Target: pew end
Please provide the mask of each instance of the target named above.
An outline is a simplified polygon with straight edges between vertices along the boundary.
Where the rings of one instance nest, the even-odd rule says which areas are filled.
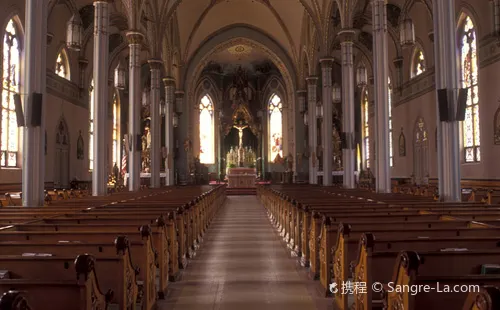
[[[500,309],[500,288],[493,286],[482,286],[479,292],[470,292],[467,297],[462,310],[472,310],[476,309],[481,310],[491,310]]]

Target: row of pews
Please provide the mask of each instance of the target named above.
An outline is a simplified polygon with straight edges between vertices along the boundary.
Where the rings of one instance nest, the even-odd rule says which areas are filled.
[[[300,258],[301,265],[308,268],[313,278],[318,279],[326,295],[332,294],[336,309],[370,310],[375,309],[411,310],[454,309],[500,309],[500,206],[474,202],[456,203],[436,203],[433,197],[401,194],[379,194],[368,191],[306,185],[258,186],[257,195],[267,210],[271,220],[294,255]],[[427,292],[414,293],[410,289],[418,287],[413,285],[427,285],[434,288]],[[372,286],[380,284],[379,289],[373,291]],[[365,289],[352,290],[357,285]],[[463,292],[454,292],[455,288]],[[343,290],[350,287],[350,291]]]
[[[147,310],[154,309],[157,299],[164,299],[170,282],[180,280],[180,270],[187,267],[188,259],[195,256],[207,228],[225,199],[225,186],[195,186],[191,187],[168,187],[160,189],[146,189],[135,193],[119,192],[103,197],[86,196],[79,199],[52,200],[51,205],[38,208],[0,207],[0,296],[0,309],[36,309],[69,310],[118,309],[122,310],[137,309]],[[23,304],[31,307],[18,308]]]

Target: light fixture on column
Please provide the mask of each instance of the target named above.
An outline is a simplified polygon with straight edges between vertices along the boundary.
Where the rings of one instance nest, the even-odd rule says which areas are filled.
[[[176,97],[175,103],[176,113],[180,115],[181,114],[183,113],[184,103],[184,91],[175,91],[175,99]]]
[[[126,81],[125,80],[125,76],[126,72],[122,65],[121,66],[121,61],[119,61],[117,67],[115,68],[114,75],[114,82],[115,88],[119,89],[120,90],[124,90],[125,88]]]
[[[363,87],[367,85],[367,70],[364,64],[362,62],[357,68],[356,72],[356,76],[357,84],[359,87]]]
[[[415,37],[414,26],[413,22],[410,18],[406,18],[401,22],[399,26],[400,30],[400,42],[402,46],[414,45],[415,41]]]
[[[173,127],[176,128],[178,127],[178,119],[179,121],[177,113],[174,113],[173,117],[172,122]]]
[[[341,88],[337,83],[334,83],[333,87],[332,85],[332,99],[333,103],[340,103],[341,101]]]
[[[68,21],[67,26],[67,33],[66,44],[69,49],[76,51],[80,51],[82,42],[83,32],[83,25],[79,15],[77,14],[76,14],[72,16],[72,18]]]
[[[142,106],[144,106],[145,107],[149,105],[150,97],[150,89],[147,85],[143,90],[142,97]]]
[[[304,125],[307,126],[308,126],[308,121],[309,123],[308,117],[309,119],[308,111],[305,111],[304,114]]]
[[[160,100],[160,106],[159,104],[160,109],[160,113],[161,117],[165,116],[166,112],[165,100],[166,99],[162,98]]]
[[[320,101],[316,106],[316,117],[318,118],[322,118],[323,116],[323,106]]]

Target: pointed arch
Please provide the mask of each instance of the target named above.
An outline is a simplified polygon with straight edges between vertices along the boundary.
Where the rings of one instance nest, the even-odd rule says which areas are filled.
[[[362,131],[363,147],[362,145],[363,151],[363,163],[364,169],[370,169],[370,140],[369,117],[369,100],[367,87],[363,88],[362,97],[361,107],[362,115]]]
[[[420,46],[416,44],[414,48],[412,53],[411,68],[410,77],[413,78],[418,76],[424,72],[425,72],[426,68],[426,62],[425,55],[423,50]]]
[[[282,113],[283,109],[283,105],[281,97],[278,94],[274,93],[269,97],[268,105],[269,121],[269,156],[270,161],[274,162],[278,157],[283,158],[283,115]]]
[[[461,74],[461,87],[467,89],[468,93],[466,105],[465,119],[463,122],[463,136],[464,158],[465,162],[469,163],[476,162],[480,162],[481,157],[480,150],[480,125],[479,102],[478,71],[477,31],[474,23],[470,16],[464,13],[460,19],[458,34],[458,41],[460,54]]]
[[[199,105],[199,127],[200,149],[199,159],[201,164],[215,164],[215,149],[214,110],[214,106],[213,101],[209,94],[205,94],[201,99]]]
[[[68,55],[65,48],[63,46],[60,50],[56,59],[55,70],[56,75],[57,75],[65,79],[70,80],[70,71],[69,60]]]
[[[116,89],[113,95],[113,101],[112,105],[113,111],[113,116],[112,139],[112,160],[113,168],[116,164],[119,169],[121,163],[120,159],[121,157],[120,153],[121,149],[121,140],[120,125],[121,119],[120,121],[121,110],[120,97]]]
[[[22,33],[18,17],[16,15],[9,19],[2,32],[3,34],[2,39],[3,43],[2,56],[3,61],[2,66],[2,85],[0,89],[1,101],[1,114],[0,159],[0,167],[19,167],[19,142],[20,138],[15,109],[14,96],[20,93],[21,72],[22,38]]]

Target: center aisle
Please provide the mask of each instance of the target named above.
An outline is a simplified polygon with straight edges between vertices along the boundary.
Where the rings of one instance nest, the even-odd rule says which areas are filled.
[[[282,310],[325,310],[331,308],[331,300],[321,296],[313,281],[308,279],[303,271],[290,256],[279,236],[273,229],[264,209],[255,196],[229,196],[226,203],[212,223],[196,256],[190,263],[179,282],[169,284],[169,292],[166,300],[159,302],[159,309],[178,310]]]

